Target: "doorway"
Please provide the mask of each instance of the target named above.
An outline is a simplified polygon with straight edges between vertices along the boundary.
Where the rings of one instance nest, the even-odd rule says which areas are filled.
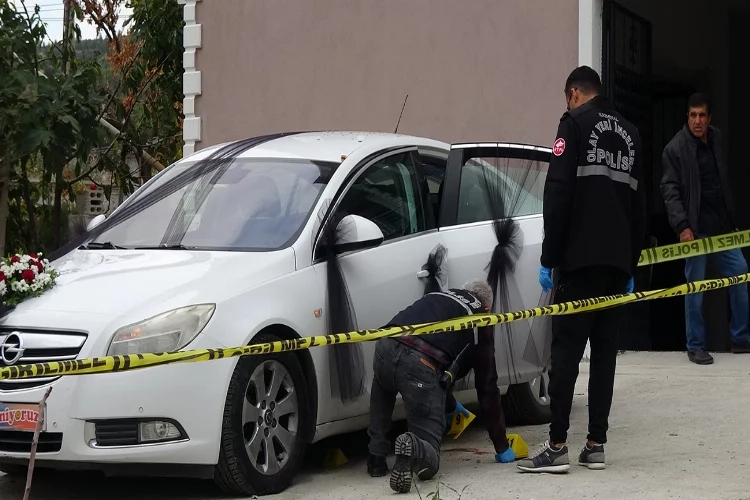
[[[750,19],[750,8],[739,0],[719,0],[709,3],[698,0],[596,0],[601,2],[601,71],[605,94],[619,111],[639,129],[645,152],[644,165],[646,189],[648,197],[648,229],[651,245],[658,246],[678,242],[668,222],[660,190],[662,150],[685,123],[687,98],[696,91],[707,92],[713,103],[713,124],[724,132],[737,213],[744,228],[750,221],[750,200],[739,192],[739,187],[750,180],[750,169],[744,168],[743,140],[749,130],[741,110],[750,110],[750,98],[745,98],[740,73],[750,38],[744,27]],[[684,298],[672,298],[629,306],[627,326],[620,340],[620,349],[685,351]],[[725,289],[704,294],[704,319],[707,331],[707,350],[725,351],[730,349],[728,297]],[[685,282],[683,260],[641,269],[635,280],[639,289],[668,288]],[[716,274],[710,268],[707,278]]]

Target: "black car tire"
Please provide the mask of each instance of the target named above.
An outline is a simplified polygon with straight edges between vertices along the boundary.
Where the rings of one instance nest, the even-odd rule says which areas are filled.
[[[502,399],[507,423],[514,425],[537,425],[548,424],[551,420],[551,409],[549,404],[548,383],[547,373],[543,373],[538,378],[526,383],[511,385],[507,393]]]
[[[303,369],[294,352],[282,352],[264,355],[253,355],[241,357],[236,366],[229,385],[223,417],[219,461],[215,469],[214,480],[226,493],[241,495],[267,495],[280,493],[290,485],[301,467],[310,434],[313,404],[310,393],[307,389]],[[254,434],[253,429],[262,428],[257,432],[265,432],[265,423],[258,422],[257,426],[243,424],[243,405],[249,394],[257,399],[250,385],[251,377],[262,366],[283,366],[291,380],[296,399],[297,410],[292,449],[287,451],[283,467],[275,474],[265,474],[259,471],[251,461],[245,446],[248,432]],[[269,334],[260,334],[253,339],[253,343],[271,342],[281,340],[277,337]],[[272,433],[270,438],[262,439],[266,443],[271,442],[271,446],[279,446]],[[269,431],[274,432],[275,425],[282,425],[280,416],[278,423],[274,420],[274,426],[267,425]]]

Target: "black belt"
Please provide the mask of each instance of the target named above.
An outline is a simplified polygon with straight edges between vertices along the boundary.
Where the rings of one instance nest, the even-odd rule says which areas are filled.
[[[397,341],[402,343],[430,358],[438,364],[440,369],[443,370],[447,369],[451,364],[452,360],[450,358],[445,352],[429,343],[415,336],[405,336],[403,337],[392,337]]]

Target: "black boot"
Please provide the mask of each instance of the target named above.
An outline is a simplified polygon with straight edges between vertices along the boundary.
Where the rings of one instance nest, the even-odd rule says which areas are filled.
[[[388,468],[385,456],[374,455],[370,454],[368,458],[367,469],[368,472],[371,477],[382,477],[386,476],[388,472]]]
[[[713,357],[707,352],[703,349],[700,349],[696,351],[688,351],[688,357],[691,362],[701,365],[705,365],[712,364],[714,361]]]

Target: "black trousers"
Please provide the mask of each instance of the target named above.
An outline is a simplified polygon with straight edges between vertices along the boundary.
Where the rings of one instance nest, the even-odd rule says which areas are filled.
[[[412,451],[418,476],[422,480],[430,479],[438,472],[440,459],[440,445],[445,426],[445,404],[446,390],[439,384],[442,373],[424,355],[391,338],[386,338],[377,341],[373,364],[374,374],[371,391],[369,437],[369,452],[374,455],[387,456],[392,450],[387,436],[392,424],[392,418],[397,396],[400,392],[405,406],[408,427],[408,431],[416,436],[417,440]]]
[[[551,443],[566,443],[570,424],[569,420],[577,377],[587,341],[590,341],[591,352],[588,390],[589,414],[588,439],[603,444],[607,442],[608,420],[612,402],[616,363],[618,326],[624,318],[622,306],[603,310],[564,316],[554,316],[551,323],[553,332],[549,391],[551,400],[552,419],[549,434]],[[620,269],[607,267],[591,267],[560,274],[557,281],[554,302],[559,303],[582,299],[625,293],[629,277]]]

